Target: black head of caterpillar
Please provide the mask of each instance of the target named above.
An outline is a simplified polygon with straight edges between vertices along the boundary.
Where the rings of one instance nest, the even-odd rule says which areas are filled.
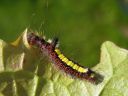
[[[58,40],[57,38],[53,39],[53,41],[49,43],[50,42],[48,42],[44,39],[38,36],[33,33],[29,33],[27,37],[28,41],[28,43],[31,45],[35,45],[33,46],[39,47],[42,52],[43,53],[52,61],[55,66],[57,66],[57,68],[74,77],[81,78],[79,79],[84,79],[92,83],[97,84],[101,83],[103,80],[103,76],[95,72],[88,68],[86,68],[82,66],[77,63],[75,63],[71,60],[64,56],[61,52],[57,46],[56,48],[57,42],[58,44]]]

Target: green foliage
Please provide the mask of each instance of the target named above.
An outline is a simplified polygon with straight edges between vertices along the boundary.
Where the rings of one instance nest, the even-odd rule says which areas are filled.
[[[13,44],[9,44],[7,43],[2,40],[0,40],[0,89],[0,96],[113,96],[127,96],[128,90],[128,77],[126,73],[128,72],[127,67],[128,69],[128,51],[124,49],[118,47],[114,44],[113,43],[108,41],[104,43],[103,44],[101,48],[101,58],[100,63],[96,65],[92,70],[96,71],[104,76],[104,81],[100,84],[97,85],[91,84],[89,82],[82,80],[76,78],[74,79],[69,76],[66,75],[62,72],[58,70],[49,62],[48,63],[46,58],[42,56],[37,48],[32,48],[28,45],[26,37],[27,32],[25,31]]]
[[[47,35],[46,37],[51,37],[53,38],[55,36],[59,37],[60,41],[61,47],[68,56],[78,60],[78,62],[84,65],[89,66],[93,66],[98,62],[100,50],[100,46],[103,42],[108,40],[112,41],[121,46],[125,48],[128,48],[127,32],[127,20],[128,22],[127,14],[123,12],[120,5],[118,1],[121,1],[125,3],[126,0],[80,0],[79,2],[76,0],[1,0],[0,3],[0,38],[1,38],[6,41],[12,41],[19,36],[23,30],[27,27],[29,27],[34,30],[40,31]]]

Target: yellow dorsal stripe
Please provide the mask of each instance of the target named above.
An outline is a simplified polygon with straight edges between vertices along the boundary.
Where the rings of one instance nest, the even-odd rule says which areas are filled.
[[[67,64],[69,61],[66,57],[63,59],[61,60]]]
[[[76,64],[74,64],[73,69],[77,70],[78,71],[79,66]]]
[[[56,48],[55,51],[58,55],[61,54],[60,50]]]
[[[71,67],[75,66],[73,65],[75,64],[71,61],[68,61],[67,64],[68,65]]]
[[[68,60],[69,59],[65,57],[57,47],[55,50],[55,51],[60,59],[66,64],[79,72],[85,73],[89,70],[84,68],[80,66],[77,66],[79,65],[73,63],[72,61]]]
[[[58,57],[62,60],[66,57],[62,54],[61,53]]]
[[[86,72],[88,71],[87,67],[86,69],[81,67],[79,67],[78,71],[81,72],[87,73]]]

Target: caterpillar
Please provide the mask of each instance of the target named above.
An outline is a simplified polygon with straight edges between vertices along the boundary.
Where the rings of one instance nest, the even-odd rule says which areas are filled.
[[[82,66],[77,63],[76,63],[65,56],[63,54],[57,46],[58,42],[58,38],[54,38],[52,42],[49,42],[45,40],[46,39],[40,37],[33,33],[28,33],[27,38],[29,44],[35,46],[39,48],[41,52],[48,56],[48,58],[52,61],[55,66],[57,66],[57,68],[74,77],[86,80],[97,85],[98,84],[102,82],[103,80],[103,76],[95,72],[88,68]]]

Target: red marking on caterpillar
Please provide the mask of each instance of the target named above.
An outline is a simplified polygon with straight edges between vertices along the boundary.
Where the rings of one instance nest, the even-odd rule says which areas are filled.
[[[92,83],[97,84],[101,83],[103,80],[103,76],[95,72],[88,68],[87,72],[79,72],[79,71],[74,69],[70,66],[69,66],[59,58],[58,54],[55,52],[56,45],[58,41],[58,39],[56,38],[50,43],[49,43],[42,38],[38,36],[33,33],[28,33],[27,37],[28,41],[29,44],[32,45],[36,46],[36,47],[40,48],[41,52],[48,56],[51,61],[61,70],[62,70],[66,73],[74,77],[75,77],[79,78],[84,79]],[[79,66],[83,68],[84,68],[84,67],[78,64],[77,65]]]

